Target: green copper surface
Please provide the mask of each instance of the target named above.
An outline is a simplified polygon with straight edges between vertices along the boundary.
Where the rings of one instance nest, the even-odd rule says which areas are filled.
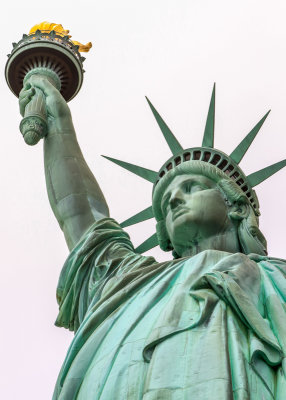
[[[238,164],[239,164],[245,154],[255,138],[260,129],[270,112],[270,109],[264,116],[255,126],[249,133],[241,142],[230,155],[231,158]]]
[[[122,228],[130,226],[134,224],[139,223],[154,217],[152,206],[150,206],[124,221],[120,224]]]
[[[215,117],[215,84],[214,84],[210,102],[207,118],[205,128],[202,145],[202,147],[208,147],[213,148],[214,144],[214,137]]]
[[[39,88],[34,88],[35,93],[31,101],[27,105],[25,109],[24,116],[20,124],[20,130],[26,143],[29,145],[34,145],[38,143],[40,139],[41,139],[48,134],[47,114],[44,94]],[[35,75],[41,78],[46,78],[56,89],[61,90],[61,83],[60,79],[56,73],[52,70],[48,68],[40,67],[35,67],[26,74],[22,84],[26,87],[32,87],[31,81],[32,83],[31,77]]]
[[[211,165],[214,165],[232,179],[244,193],[248,200],[256,216],[260,216],[259,203],[256,194],[252,188],[275,173],[285,165],[283,161],[272,166],[247,176],[244,173],[238,165],[256,136],[268,115],[270,110],[264,116],[254,127],[229,156],[221,151],[214,148],[215,102],[215,84],[214,84],[209,107],[202,147],[195,148],[183,149],[175,137],[154,107],[148,99],[147,100],[154,115],[173,154],[160,169],[156,177],[154,170],[151,179],[146,178],[145,168],[137,166],[121,161],[105,157],[128,170],[154,183],[153,190],[153,196],[156,191],[159,182],[164,181],[171,173],[174,178],[173,172],[182,169],[179,165],[196,160],[202,161]],[[136,218],[131,217],[132,224],[144,221],[146,216],[146,211],[144,210],[136,214]],[[161,205],[156,203],[152,205],[154,211],[157,207],[157,214],[161,214],[160,209]],[[266,251],[264,245],[259,244],[258,247],[263,255]],[[169,245],[160,244],[161,248],[165,247],[169,249]],[[251,249],[257,249],[255,245],[251,245]],[[184,170],[188,169],[186,163]],[[192,173],[191,169],[187,172]]]
[[[248,179],[253,188],[277,172],[281,169],[286,166],[286,159],[269,166],[262,169],[247,176]]]
[[[157,173],[156,172],[146,168],[138,166],[134,164],[128,163],[120,160],[105,156],[103,156],[103,157],[124,168],[150,182],[154,183],[157,177]]]
[[[157,122],[162,132],[169,147],[171,151],[174,155],[181,152],[183,149],[179,142],[178,141],[169,128],[160,115],[154,107],[147,97],[146,98],[148,103]]]
[[[117,222],[109,217],[109,211],[103,195],[84,159],[77,141],[69,108],[61,95],[46,78],[32,76],[32,85],[44,93],[47,112],[48,134],[44,139],[44,157],[47,188],[50,203],[71,251],[60,275],[57,291],[59,309],[56,325],[76,332],[56,383],[53,400],[160,400],[179,400],[184,399],[211,400],[285,400],[286,396],[286,284],[286,261],[266,256],[267,243],[258,225],[258,216],[243,187],[230,175],[236,172],[240,178],[242,173],[226,154],[209,147],[183,150],[166,163],[166,171],[156,172],[112,158],[106,158],[154,184],[153,197],[153,211],[150,206],[121,224],[125,226],[150,218],[154,214],[157,220],[156,233],[135,249],[128,235]],[[175,259],[159,263],[152,257],[139,254],[159,244],[166,251],[172,250]],[[254,186],[286,165],[286,160],[248,176],[249,182]],[[22,115],[35,94],[31,88],[24,88],[20,95],[20,108]],[[214,90],[209,115],[214,116]],[[211,145],[211,135],[207,134],[205,145]]]
[[[217,400],[242,399],[284,400],[286,387],[284,357],[286,346],[285,336],[286,328],[285,298],[286,261],[258,256],[212,250],[203,251],[192,257],[158,263],[151,257],[143,257],[135,253],[126,233],[111,219],[104,219],[95,223],[74,249],[64,266],[58,285],[57,294],[60,309],[55,325],[65,327],[76,332],[59,376],[54,394],[53,400],[85,400],[136,399],[140,400],[175,399]]]
[[[159,244],[158,241],[157,234],[155,233],[152,235],[141,244],[135,249],[135,252],[140,254],[145,252],[155,247]]]
[[[156,119],[173,154],[171,158],[167,160],[156,176],[155,170],[151,172],[152,176],[145,168],[117,160],[106,157],[110,160],[138,175],[154,183],[153,190],[153,195],[160,181],[165,179],[174,170],[179,170],[178,165],[194,160],[199,160],[216,166],[230,177],[231,177],[245,194],[254,210],[256,217],[260,215],[257,197],[253,187],[277,171],[284,166],[283,162],[276,164],[271,168],[269,167],[247,177],[239,167],[238,165],[248,149],[268,115],[270,111],[262,118],[229,156],[222,152],[213,148],[215,112],[215,85],[214,83],[207,119],[204,135],[203,142],[204,147],[198,148],[183,149],[175,137],[149,100],[147,100]],[[127,220],[127,224],[134,224],[145,220],[152,217],[150,207],[150,211],[144,210]],[[263,255],[266,251],[264,245],[259,244],[258,247]],[[160,247],[169,249],[170,245],[165,245],[159,239]],[[153,209],[157,207],[161,208],[160,204],[153,204]],[[251,248],[257,250],[256,245],[250,245]],[[125,221],[123,226],[128,226]]]

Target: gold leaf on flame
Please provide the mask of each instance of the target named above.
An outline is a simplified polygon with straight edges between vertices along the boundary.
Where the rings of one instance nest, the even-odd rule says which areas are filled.
[[[30,29],[29,34],[29,35],[33,34],[38,30],[45,33],[50,33],[51,31],[55,31],[58,35],[63,36],[67,36],[71,39],[71,35],[69,35],[69,30],[65,30],[61,24],[51,23],[47,21],[35,25]],[[92,42],[89,42],[85,45],[77,41],[72,41],[72,43],[78,46],[79,46],[78,52],[88,52],[92,46]]]
[[[33,34],[34,33],[38,30],[49,33],[50,32],[53,30],[62,36],[68,35],[69,31],[70,30],[65,30],[61,24],[57,24],[48,22],[49,21],[44,21],[43,23],[37,24],[30,29],[29,34]]]
[[[84,45],[77,41],[72,41],[73,43],[74,44],[79,46],[79,49],[77,49],[81,52],[88,52],[92,46],[92,44],[93,43],[89,42],[88,43]]]

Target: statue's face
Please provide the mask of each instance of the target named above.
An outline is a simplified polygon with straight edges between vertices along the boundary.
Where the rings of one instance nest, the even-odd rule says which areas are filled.
[[[216,183],[204,176],[200,175],[185,174],[175,177],[166,189],[162,198],[161,206],[164,217],[169,238],[174,248],[189,246],[188,243],[198,242],[202,239],[205,239],[223,232],[231,225],[228,215],[228,207],[222,193],[217,187]]]

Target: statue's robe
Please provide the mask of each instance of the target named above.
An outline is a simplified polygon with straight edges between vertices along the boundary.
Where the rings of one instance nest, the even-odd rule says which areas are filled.
[[[56,324],[76,332],[60,373],[55,390],[54,399],[69,400],[76,399],[83,400],[140,400],[170,400],[193,399],[209,400],[242,399],[266,400],[271,399],[286,400],[286,307],[286,261],[255,255],[235,254],[214,250],[204,251],[195,256],[159,263],[152,258],[136,254],[128,236],[113,219],[106,218],[96,223],[82,239],[70,255],[62,270],[57,293],[60,309]]]

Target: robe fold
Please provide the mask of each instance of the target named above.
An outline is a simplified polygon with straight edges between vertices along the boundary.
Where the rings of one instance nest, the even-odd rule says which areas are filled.
[[[230,253],[214,250],[203,251],[195,256],[159,263],[152,258],[136,254],[128,235],[113,219],[104,218],[93,225],[70,254],[61,272],[57,292],[60,311],[55,324],[76,331],[59,375],[53,398],[61,400],[118,400],[177,400],[186,399],[207,400],[286,399],[286,306],[286,261],[252,254]]]

